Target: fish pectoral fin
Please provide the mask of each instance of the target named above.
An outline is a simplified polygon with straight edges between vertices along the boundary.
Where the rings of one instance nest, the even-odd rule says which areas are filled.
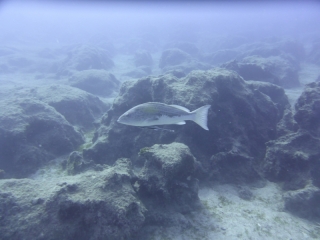
[[[182,121],[180,122],[174,123],[178,125],[183,125],[187,123],[184,121]]]

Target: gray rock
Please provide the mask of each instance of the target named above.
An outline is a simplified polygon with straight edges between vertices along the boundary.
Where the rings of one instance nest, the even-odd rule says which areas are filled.
[[[111,74],[104,70],[91,69],[89,70],[85,70],[78,72],[75,73],[69,80],[71,86],[76,87],[83,90],[95,95],[97,95],[103,97],[110,97],[118,91],[120,84],[120,83],[113,74]]]
[[[68,52],[68,54],[58,70],[58,76],[70,75],[76,71],[80,71],[92,69],[102,69],[107,70],[113,67],[114,63],[108,56],[108,52],[104,49],[92,47],[84,45],[73,46]]]
[[[257,42],[248,44],[244,44],[236,49],[241,52],[243,53],[238,57],[241,57],[254,56],[254,55],[265,58],[268,58],[272,56],[289,55],[293,57],[298,62],[304,59],[305,55],[305,50],[303,44],[295,40],[288,39],[284,40],[275,39],[271,39],[271,40],[263,42]]]
[[[140,150],[140,156],[146,160],[142,169],[133,185],[140,198],[150,206],[150,202],[151,201],[151,206],[158,205],[174,208],[178,211],[185,213],[195,209],[195,207],[200,206],[198,195],[198,181],[192,175],[194,174],[196,166],[196,160],[186,145],[179,143],[173,143],[168,145],[160,144],[156,144],[149,148],[144,148]]]
[[[295,106],[296,112],[294,118],[298,124],[300,128],[307,131],[311,134],[317,137],[320,137],[320,82],[312,82],[314,83],[307,84],[303,92],[299,98]]]
[[[292,58],[291,60],[289,57],[271,56],[266,58],[255,56],[251,56],[243,59],[244,60],[230,62],[223,65],[226,68],[237,72],[246,80],[251,80],[267,82],[273,83],[281,86],[285,88],[297,87],[300,86],[298,75],[299,68]]]
[[[201,62],[194,58],[189,54],[177,48],[172,48],[164,51],[161,56],[159,64],[159,66],[165,74],[166,73],[174,71],[180,71],[184,73],[185,74],[187,74],[194,70],[207,70],[211,68],[209,64]]]
[[[310,220],[315,219],[319,219],[320,217],[320,210],[319,206],[320,198],[320,189],[311,185],[302,189],[294,191],[289,191],[284,194],[285,209],[290,212],[300,217],[306,218]]]
[[[94,124],[95,120],[101,117],[109,107],[108,105],[101,101],[98,97],[76,88],[64,85],[51,84],[53,85],[49,85],[31,89],[27,96],[31,98],[35,98],[55,108],[55,110],[65,117],[68,122],[74,126],[86,130],[90,130],[94,128]]]
[[[53,178],[49,180],[32,180],[28,179],[14,180],[2,180],[0,183],[0,225],[1,239],[5,240],[12,239],[33,239],[65,239],[94,240],[98,239],[119,240],[129,239],[140,230],[145,220],[144,214],[145,208],[142,203],[138,200],[130,182],[131,176],[131,167],[129,159],[119,159],[114,166],[99,172],[90,171],[85,173],[70,177]]]
[[[253,158],[241,153],[241,151],[237,150],[235,152],[231,151],[226,153],[224,152],[213,155],[210,159],[210,168],[211,170],[209,174],[211,180],[216,182],[217,181],[221,183],[229,183],[246,184],[262,180],[256,169],[255,163]]]
[[[315,181],[319,185],[320,181],[317,173],[320,168],[319,160],[320,154],[320,140],[303,131],[298,131],[298,132],[289,134],[281,137],[276,140],[268,142],[265,158],[262,167],[266,178],[271,181],[282,183],[285,190],[294,190],[304,188],[310,179]]]
[[[78,147],[83,141],[81,134],[75,130],[65,118],[52,107],[40,101],[29,98],[24,98],[20,98],[3,100],[0,103],[2,110],[0,116],[0,169],[4,170],[8,177],[24,177],[35,171],[46,162],[56,157],[67,153]]]

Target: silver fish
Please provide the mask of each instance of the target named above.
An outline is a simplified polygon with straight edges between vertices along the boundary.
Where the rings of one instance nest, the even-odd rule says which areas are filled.
[[[182,125],[186,123],[185,121],[189,120],[193,121],[206,130],[209,130],[207,126],[207,120],[208,110],[210,107],[210,105],[206,105],[195,110],[191,112],[191,111],[184,107],[176,105],[168,105],[163,103],[153,102],[150,102],[138,105],[130,109],[118,118],[117,122],[128,125],[135,126],[143,127],[148,126],[163,125],[174,124]]]

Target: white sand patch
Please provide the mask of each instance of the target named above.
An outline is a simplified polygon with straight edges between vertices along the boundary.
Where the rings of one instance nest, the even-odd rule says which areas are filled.
[[[199,191],[199,196],[204,207],[201,211],[195,212],[186,217],[192,225],[188,228],[184,229],[170,228],[164,228],[156,230],[150,239],[159,240],[169,239],[182,240],[201,240],[224,239],[232,240],[235,239],[267,239],[295,240],[320,239],[320,227],[314,223],[301,219],[283,211],[282,191],[276,184],[268,183],[264,188],[256,189],[251,189],[255,196],[253,200],[249,201],[244,200],[238,197],[236,186],[226,185],[221,185],[210,188],[204,188]]]

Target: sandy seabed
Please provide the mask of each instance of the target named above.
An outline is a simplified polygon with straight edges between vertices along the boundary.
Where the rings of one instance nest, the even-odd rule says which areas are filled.
[[[282,197],[282,190],[274,183],[268,182],[265,187],[261,188],[251,189],[254,195],[253,199],[249,201],[244,200],[237,196],[237,186],[227,185],[219,185],[208,188],[204,188],[199,191],[199,196],[204,208],[200,211],[194,212],[188,216],[192,223],[193,227],[186,229],[181,229],[174,227],[157,229],[151,238],[155,240],[165,240],[169,239],[180,240],[202,240],[225,239],[231,240],[236,239],[251,239],[270,240],[268,239],[295,240],[320,239],[320,225],[316,223],[296,217],[284,211]]]

